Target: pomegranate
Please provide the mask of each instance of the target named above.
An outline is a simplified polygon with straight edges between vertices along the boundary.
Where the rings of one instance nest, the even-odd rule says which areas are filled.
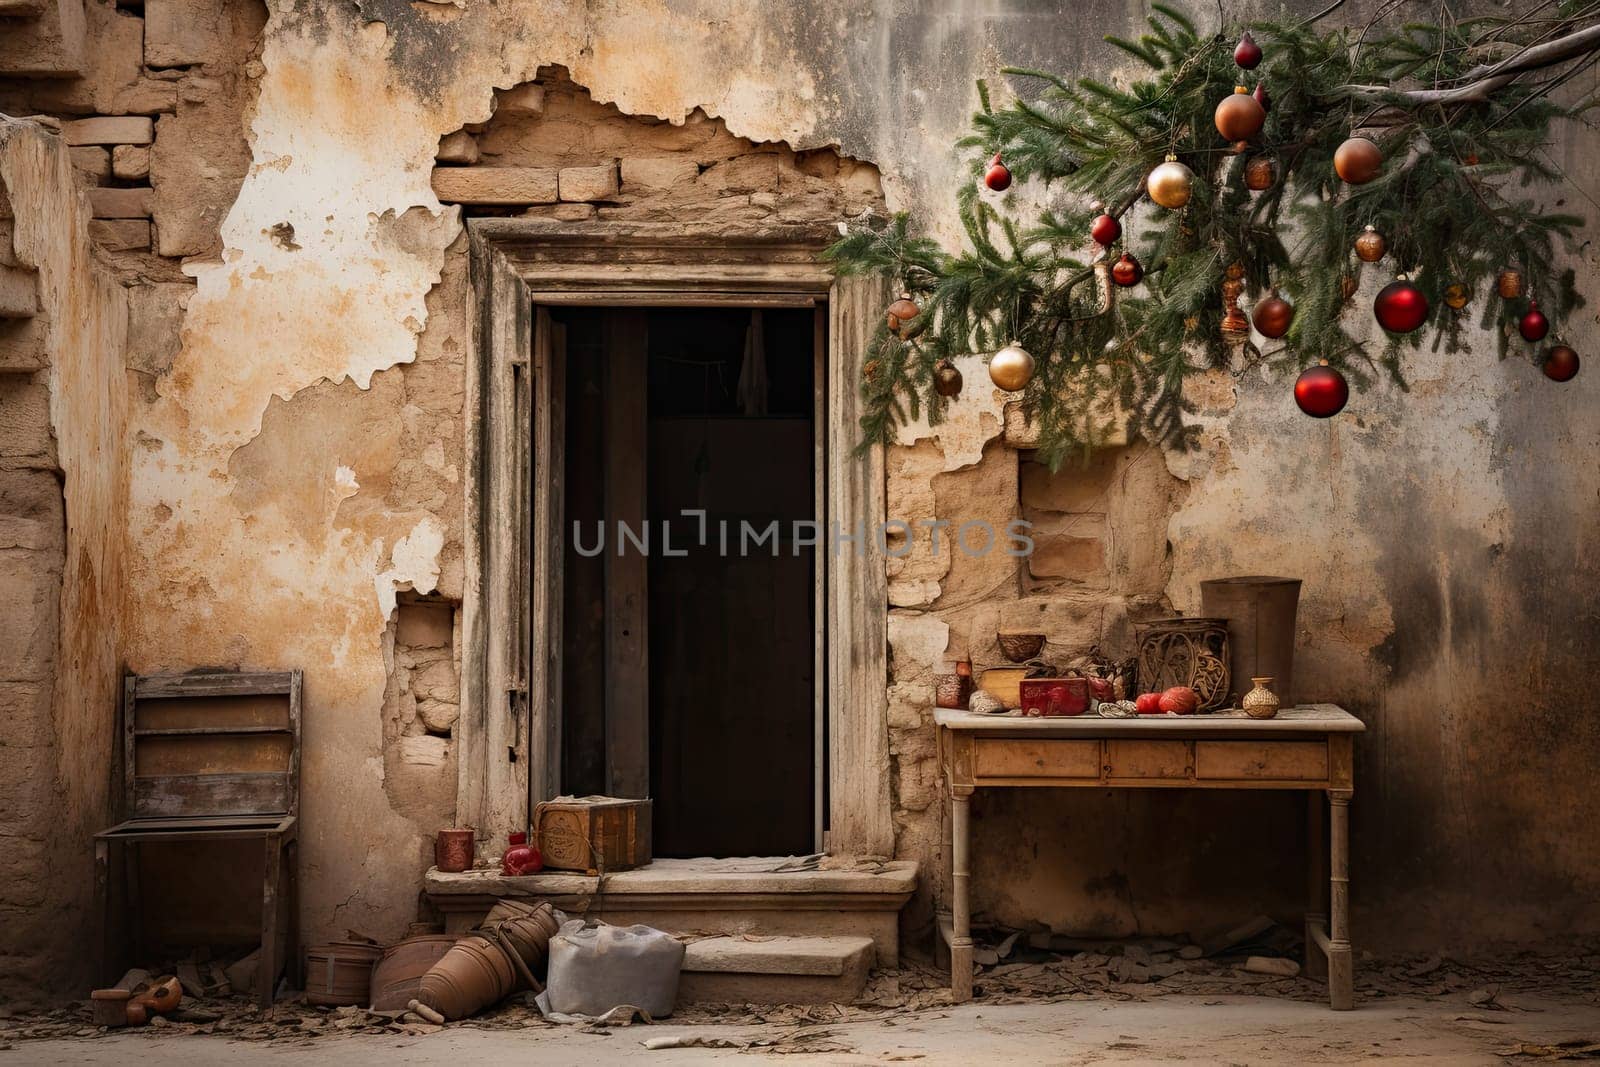
[[[1135,701],[1136,709],[1139,714],[1160,714],[1162,710],[1160,706],[1161,694],[1152,692],[1138,695]]]
[[[1185,686],[1174,686],[1164,691],[1158,699],[1159,709],[1163,712],[1178,714],[1193,714],[1198,708],[1198,696],[1192,688]]]

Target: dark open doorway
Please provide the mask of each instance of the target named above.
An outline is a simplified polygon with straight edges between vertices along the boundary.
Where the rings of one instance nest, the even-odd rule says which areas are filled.
[[[817,421],[823,346],[818,313],[810,308],[571,309],[555,310],[566,343],[562,716],[562,790],[653,797],[655,854],[662,857],[805,853],[815,845],[818,779],[819,550],[806,543],[819,506]],[[617,537],[619,519],[638,532],[648,522],[648,551]],[[594,554],[600,522],[606,525],[605,551]]]

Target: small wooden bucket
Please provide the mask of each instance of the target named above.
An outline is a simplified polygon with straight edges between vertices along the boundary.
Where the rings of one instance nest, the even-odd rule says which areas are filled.
[[[327,1006],[364,1005],[369,1002],[372,970],[382,951],[378,946],[354,942],[338,942],[329,944],[312,946],[306,952],[305,998],[308,1003]]]

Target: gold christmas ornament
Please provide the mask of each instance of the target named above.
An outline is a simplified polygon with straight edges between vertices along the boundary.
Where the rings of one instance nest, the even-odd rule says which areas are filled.
[[[1265,112],[1260,103],[1251,96],[1248,87],[1239,84],[1232,95],[1218,104],[1214,114],[1214,121],[1217,129],[1224,139],[1233,142],[1247,141],[1260,132],[1265,120]]]
[[[1500,296],[1507,300],[1519,298],[1523,293],[1523,282],[1521,273],[1513,268],[1508,267],[1501,270],[1497,280],[1497,289]]]
[[[1382,258],[1386,251],[1386,242],[1382,235],[1372,226],[1368,225],[1356,239],[1354,245],[1357,256],[1364,262],[1376,262]]]
[[[1364,184],[1377,176],[1382,166],[1382,154],[1376,143],[1365,137],[1351,137],[1341,144],[1334,154],[1334,168],[1340,178],[1348,184]]]
[[[1470,294],[1466,286],[1460,283],[1454,283],[1446,287],[1443,298],[1447,306],[1454,310],[1460,310],[1467,304]]]
[[[1245,186],[1252,191],[1262,191],[1270,188],[1276,179],[1275,165],[1269,156],[1259,155],[1250,159],[1246,164],[1244,171]]]
[[[1004,390],[1014,392],[1024,390],[1032,380],[1035,370],[1035,359],[1021,346],[1012,341],[993,355],[988,364],[989,373],[994,385]]]
[[[1146,185],[1149,196],[1156,204],[1169,209],[1179,209],[1186,205],[1192,196],[1194,175],[1190,168],[1178,161],[1176,155],[1169,154],[1164,162],[1152,170],[1147,178]]]

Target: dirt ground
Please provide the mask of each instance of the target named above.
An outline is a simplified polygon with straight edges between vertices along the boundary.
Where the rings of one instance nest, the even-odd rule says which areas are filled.
[[[1251,996],[1204,997],[1176,995],[1145,1000],[1041,1002],[928,1009],[839,1024],[779,1025],[656,1024],[590,1032],[571,1027],[512,1030],[457,1026],[423,1035],[329,1035],[248,1043],[217,1035],[172,1035],[151,1029],[92,1038],[10,1042],[0,1061],[33,1064],[156,1062],[167,1064],[374,1064],[469,1063],[486,1067],[499,1064],[695,1063],[728,1060],[755,1052],[786,1053],[825,1064],[908,1062],[933,1065],[1005,1061],[1011,1064],[1067,1064],[1163,1062],[1328,1064],[1396,1060],[1429,1064],[1534,1063],[1567,1055],[1600,1057],[1600,1007],[1584,999],[1529,996],[1508,997],[1499,1011],[1482,1011],[1461,994],[1432,998],[1392,997],[1338,1014],[1314,1002]],[[646,1049],[646,1038],[703,1038],[735,1046]]]

